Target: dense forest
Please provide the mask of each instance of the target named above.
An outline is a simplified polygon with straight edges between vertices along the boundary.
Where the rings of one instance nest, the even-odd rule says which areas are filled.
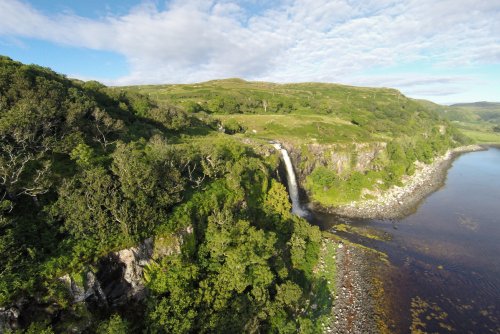
[[[414,160],[428,161],[451,146],[468,141],[436,113],[392,90],[369,90],[314,84],[274,86],[231,80],[193,86],[168,86],[165,94],[156,96],[147,87],[109,88],[97,82],[72,80],[43,67],[23,64],[0,56],[0,324],[6,332],[47,333],[87,332],[108,333],[146,332],[156,333],[214,332],[235,333],[245,332],[308,333],[321,332],[326,319],[330,319],[333,270],[328,278],[316,269],[323,243],[321,232],[303,219],[292,215],[278,155],[265,140],[290,138],[293,134],[301,141],[309,134],[332,141],[346,142],[358,140],[388,142],[384,157],[372,172],[339,175],[319,166],[311,175],[312,188],[348,185],[350,189],[374,185],[377,178],[386,178],[386,186],[397,183],[402,175],[410,172]],[[140,294],[122,296],[114,289],[113,275],[126,269],[114,262],[112,254],[138,245],[150,245],[149,255],[141,265],[144,288]],[[268,115],[313,116],[292,132],[274,123],[267,125],[258,141],[246,120],[227,115]],[[327,137],[330,127],[339,130]],[[252,86],[256,89],[243,89],[238,85]],[[85,291],[78,299],[74,291]],[[124,283],[129,293],[133,287]]]

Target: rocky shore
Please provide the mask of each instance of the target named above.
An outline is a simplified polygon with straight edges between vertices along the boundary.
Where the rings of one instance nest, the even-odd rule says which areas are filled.
[[[335,319],[332,325],[325,329],[325,333],[340,333],[344,334],[371,333],[377,333],[378,330],[374,316],[375,312],[373,299],[370,292],[372,288],[370,281],[371,275],[362,249],[348,244],[339,243],[336,254],[337,272],[335,301],[333,312]]]
[[[352,218],[383,219],[395,219],[403,217],[413,212],[420,201],[433,192],[440,188],[443,184],[446,178],[447,171],[450,167],[454,159],[462,153],[483,150],[483,147],[476,145],[469,145],[450,150],[445,154],[437,158],[430,164],[417,163],[414,175],[403,177],[403,186],[393,186],[389,190],[375,194],[376,199],[352,202],[346,205],[326,209],[313,206],[313,210],[326,211],[330,213]]]

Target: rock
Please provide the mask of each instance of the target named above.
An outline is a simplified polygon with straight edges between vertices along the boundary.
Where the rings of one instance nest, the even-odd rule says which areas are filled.
[[[67,288],[71,296],[72,296],[73,302],[81,302],[85,300],[86,296],[86,292],[84,287],[77,284],[72,277],[68,274],[67,274],[63,276],[58,279],[63,282]]]
[[[98,301],[106,306],[108,306],[106,295],[103,290],[100,282],[92,271],[88,271],[86,274],[85,291],[85,298],[83,299],[87,300],[90,297],[95,297]]]
[[[20,310],[16,307],[11,307],[7,308],[0,308],[0,333],[3,333],[5,331],[14,330],[19,328],[19,326],[18,319],[20,315]]]
[[[133,307],[135,302],[144,298],[146,291],[143,276],[144,267],[148,265],[154,259],[158,259],[167,256],[180,253],[185,237],[193,233],[193,227],[189,226],[177,233],[156,238],[148,238],[136,246],[113,252],[99,259],[97,263],[88,264],[95,269],[74,273],[67,273],[58,279],[67,290],[73,303],[85,303],[75,308],[70,308],[63,310],[56,304],[48,305],[39,300],[26,301],[22,299],[14,304],[0,308],[0,333],[18,329],[27,319],[36,318],[43,318],[51,321],[57,318],[66,318],[74,320],[72,327],[65,328],[60,332],[72,332],[79,333],[87,329],[91,323],[91,319],[70,310],[102,310],[108,308],[112,309],[126,305]]]
[[[150,263],[153,253],[153,238],[148,238],[137,247],[133,247],[121,250],[115,253],[118,261],[123,264],[124,268],[123,267],[122,277],[130,286],[127,294],[129,298],[133,298],[142,299],[144,289],[143,278],[143,268]]]
[[[185,236],[193,233],[193,228],[191,225],[178,233],[168,236],[160,237],[156,239],[150,238],[146,239],[136,247],[132,247],[108,254],[106,257],[101,258],[97,264],[98,271],[86,271],[83,285],[79,284],[68,274],[58,278],[67,288],[72,298],[74,303],[85,302],[106,307],[110,306],[115,307],[126,303],[131,300],[140,300],[144,298],[145,294],[145,287],[143,279],[143,269],[155,258],[160,258],[180,253]]]

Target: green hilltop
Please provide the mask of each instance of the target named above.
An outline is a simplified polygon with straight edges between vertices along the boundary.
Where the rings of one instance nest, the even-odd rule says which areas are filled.
[[[186,85],[156,85],[124,87],[115,87],[114,90],[141,93],[157,103],[173,105],[193,113],[200,112],[210,114],[223,122],[241,123],[248,136],[308,142],[320,142],[385,141],[408,134],[427,137],[442,124],[439,115],[413,100],[406,97],[396,90],[383,88],[368,88],[322,83],[277,84],[262,82],[250,82],[239,79],[226,79]]]

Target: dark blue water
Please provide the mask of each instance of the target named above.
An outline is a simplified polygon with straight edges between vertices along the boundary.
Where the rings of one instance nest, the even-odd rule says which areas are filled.
[[[386,276],[386,289],[392,298],[394,317],[399,319],[395,332],[464,333],[500,333],[500,148],[491,148],[486,151],[467,153],[456,159],[448,173],[444,186],[421,202],[415,213],[399,221],[350,222],[362,228],[382,231],[393,238],[389,241],[368,241],[369,245],[388,254],[393,267]]]

